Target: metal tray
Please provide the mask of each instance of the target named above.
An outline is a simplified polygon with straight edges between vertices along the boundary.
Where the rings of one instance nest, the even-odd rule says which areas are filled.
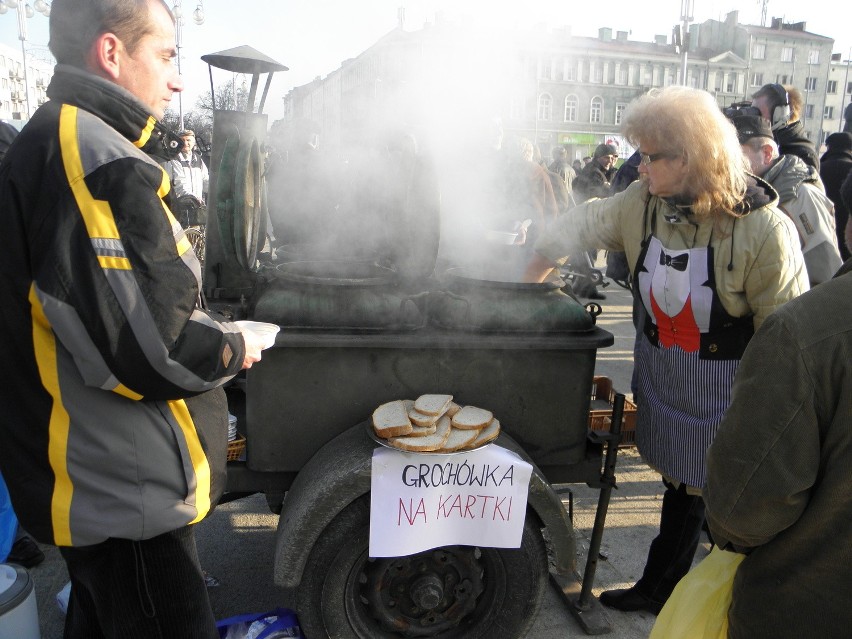
[[[373,441],[382,446],[399,452],[423,455],[455,455],[468,453],[485,448],[496,442],[496,439],[490,441],[475,447],[454,451],[447,452],[435,451],[410,451],[392,446],[387,440],[379,437],[374,432],[371,421],[368,420],[365,424],[367,434]]]

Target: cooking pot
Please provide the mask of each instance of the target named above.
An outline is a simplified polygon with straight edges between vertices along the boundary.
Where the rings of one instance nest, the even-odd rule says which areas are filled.
[[[273,279],[260,296],[255,307],[254,318],[260,321],[275,323],[285,327],[313,329],[368,330],[408,330],[423,325],[424,321],[417,307],[397,285],[396,273],[392,270],[367,261],[317,260],[282,263],[272,269]]]
[[[428,311],[429,319],[433,324],[450,329],[479,331],[532,332],[586,332],[594,329],[596,315],[582,306],[574,297],[563,292],[564,282],[557,280],[540,283],[530,283],[501,279],[499,274],[461,268],[451,268],[441,277],[442,287],[430,300]]]

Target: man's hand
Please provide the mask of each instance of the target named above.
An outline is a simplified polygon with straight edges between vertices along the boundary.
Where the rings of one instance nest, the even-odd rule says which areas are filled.
[[[242,369],[247,369],[251,367],[253,363],[260,361],[265,338],[250,330],[241,330],[245,344],[245,357],[243,363]]]

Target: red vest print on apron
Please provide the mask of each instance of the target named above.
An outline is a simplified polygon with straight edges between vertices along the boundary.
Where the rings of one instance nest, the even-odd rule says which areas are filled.
[[[650,235],[645,242],[635,270],[638,292],[647,313],[638,342],[636,360],[638,389],[637,442],[641,453],[653,467],[670,477],[694,487],[703,487],[706,475],[704,457],[730,400],[733,377],[745,346],[754,330],[751,318],[734,318],[725,311],[716,293],[712,247],[707,246],[687,249],[666,249],[657,237]]]

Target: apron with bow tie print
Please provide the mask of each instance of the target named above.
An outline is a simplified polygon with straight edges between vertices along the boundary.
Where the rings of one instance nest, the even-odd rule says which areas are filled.
[[[710,246],[673,250],[666,249],[656,234],[656,214],[635,268],[637,288],[646,313],[637,344],[636,360],[638,389],[637,444],[641,455],[658,471],[687,485],[700,488],[704,485],[706,476],[705,455],[731,398],[733,378],[743,352],[754,331],[752,317],[736,318],[727,313],[718,298],[714,270],[714,249]],[[665,223],[690,224],[684,216],[668,216]]]

